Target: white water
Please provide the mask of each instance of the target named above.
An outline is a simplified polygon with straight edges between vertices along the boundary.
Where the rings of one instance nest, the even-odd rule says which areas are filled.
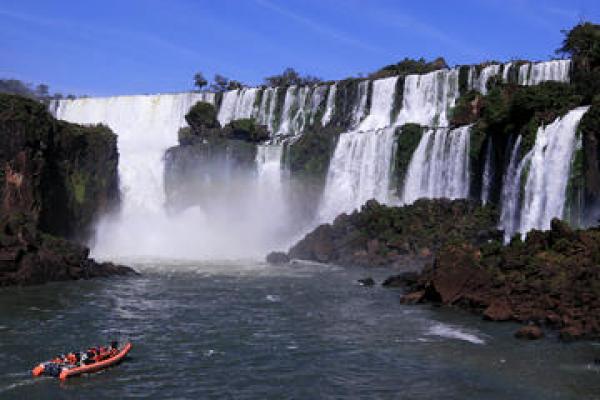
[[[390,203],[390,172],[393,155],[394,143],[394,128],[386,128],[381,130],[362,132],[349,132],[341,134],[330,164],[324,192],[318,215],[319,222],[330,222],[340,213],[353,211],[370,199],[375,199],[383,203]]]
[[[318,86],[314,88],[311,98],[310,107],[310,123],[311,125],[315,123],[315,119],[322,104],[326,99],[326,95],[328,90],[328,86]]]
[[[498,228],[504,230],[504,241],[508,242],[517,229],[518,223],[521,175],[530,158],[530,154],[526,155],[523,159],[519,161],[520,147],[522,138],[519,134],[513,146],[508,166],[504,174],[501,197],[501,214]]]
[[[361,123],[367,113],[367,104],[368,96],[369,82],[370,81],[366,80],[359,83],[358,88],[357,98],[354,104],[352,114],[352,122],[351,126],[356,127]]]
[[[406,175],[403,192],[402,202],[409,205],[420,198],[466,198],[469,193],[469,158],[470,126],[465,126],[452,130],[446,128],[430,129],[424,133],[417,148],[413,154]]]
[[[504,83],[508,83],[509,79],[509,73],[513,63],[511,62],[504,64],[502,75],[502,79]]]
[[[484,170],[483,169],[482,183],[481,200],[483,205],[486,205],[489,199],[491,184],[493,181],[493,158],[492,143],[491,139],[489,139],[486,148]]]
[[[391,77],[373,81],[373,91],[371,99],[371,108],[369,113],[365,119],[360,124],[357,129],[360,131],[367,131],[387,127],[391,125],[392,112],[394,101],[398,77]]]
[[[177,130],[185,124],[184,116],[192,105],[199,101],[214,102],[214,93],[185,93],[185,94],[138,96],[125,96],[102,98],[85,98],[74,100],[60,100],[56,108],[56,117],[67,121],[85,124],[103,123],[110,127],[117,135],[119,154],[119,174],[122,203],[120,215],[111,217],[101,221],[98,227],[97,239],[92,249],[92,255],[102,257],[159,254],[168,256],[162,253],[169,241],[163,240],[167,232],[160,230],[168,219],[164,210],[165,195],[164,190],[164,164],[163,155],[166,149],[177,144]]]
[[[329,87],[326,104],[326,108],[321,121],[322,126],[328,125],[332,118],[335,111],[335,100],[337,88],[337,84],[335,83]]]
[[[540,127],[537,132],[535,145],[531,151],[531,160],[526,182],[519,229],[520,233],[525,233],[532,229],[549,229],[551,220],[556,217],[562,218],[565,202],[567,185],[570,174],[570,168],[577,140],[576,131],[581,119],[589,107],[579,107],[545,127]]]
[[[569,74],[570,72],[571,60],[557,60],[535,63],[527,63],[520,66],[519,71],[519,77],[518,81],[520,85],[536,85],[542,82],[548,81],[569,82],[570,78]]]
[[[448,126],[448,111],[454,106],[456,101],[459,96],[458,77],[458,69],[436,71],[423,75],[408,75],[405,80],[404,84],[403,101],[402,108],[396,121],[396,125],[402,125],[408,123],[416,123],[429,127]]]
[[[501,66],[497,64],[493,64],[487,66],[482,69],[479,75],[476,79],[472,79],[471,88],[478,91],[483,94],[487,94],[487,83],[491,77],[498,75],[500,71]],[[476,68],[472,68],[473,70]]]

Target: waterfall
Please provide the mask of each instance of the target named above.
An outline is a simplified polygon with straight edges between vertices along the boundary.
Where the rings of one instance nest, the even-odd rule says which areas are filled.
[[[520,184],[523,171],[525,167],[528,163],[531,155],[527,154],[520,162],[519,159],[520,147],[522,138],[519,134],[512,149],[508,166],[503,177],[501,200],[501,213],[499,223],[499,229],[504,230],[504,241],[508,242],[517,229],[518,224],[520,197]]]
[[[256,117],[259,110],[255,106],[256,99],[259,89],[257,88],[246,88],[239,90],[234,90],[228,91],[223,94],[223,100],[220,108],[219,109],[217,118],[222,126],[224,126],[233,120],[252,118]]]
[[[274,112],[277,104],[277,100],[278,88],[269,87],[263,90],[261,101],[257,116],[258,122],[259,124],[267,126],[268,131],[272,133],[273,132]]]
[[[323,86],[318,86],[314,88],[311,98],[310,105],[310,120],[309,122],[311,126],[315,123],[315,119],[323,102],[326,98],[326,94],[329,86],[321,85]]]
[[[570,82],[570,72],[571,60],[566,60],[557,60],[535,63],[525,63],[519,67],[519,76],[518,81],[519,85],[535,85],[547,81]]]
[[[547,126],[538,129],[534,146],[531,152],[531,158],[525,186],[519,231],[525,233],[532,229],[549,229],[552,218],[562,218],[565,202],[567,185],[569,180],[571,163],[577,142],[576,131],[581,119],[589,107],[580,107],[571,111],[563,117],[559,118]]]
[[[94,256],[114,256],[154,254],[160,250],[170,251],[164,247],[169,242],[164,240],[165,232],[157,232],[165,222],[167,218],[164,208],[165,197],[164,188],[164,163],[163,156],[166,149],[177,144],[177,130],[185,124],[184,116],[192,105],[199,101],[214,102],[214,93],[186,93],[142,96],[125,96],[101,98],[85,98],[73,100],[60,100],[56,108],[56,118],[71,122],[86,124],[105,123],[116,133],[120,158],[118,167],[122,202],[121,211],[117,221],[110,220],[101,221],[98,227],[97,240],[92,249]]]
[[[391,125],[392,112],[396,88],[396,84],[398,80],[398,76],[386,78],[373,81],[373,91],[371,99],[371,108],[369,113],[365,119],[360,124],[357,129],[360,131],[366,131],[383,128]]]
[[[295,86],[289,86],[286,91],[283,109],[278,130],[278,135],[284,135],[289,133],[292,116],[293,108],[297,100],[296,93],[299,87]]]
[[[497,64],[493,64],[487,66],[482,69],[479,75],[476,79],[473,79],[470,85],[470,88],[478,91],[484,95],[487,94],[487,83],[490,78],[499,74],[501,66]]]
[[[405,77],[402,108],[396,122],[396,125],[402,125],[408,123],[417,123],[421,125],[433,127],[436,126],[448,126],[448,120],[447,118],[449,109],[454,106],[459,95],[458,74],[458,69],[440,70],[423,75],[409,75]]]
[[[319,222],[331,222],[339,213],[351,211],[358,208],[368,200],[373,198],[383,203],[388,203],[390,199],[389,183],[394,144],[394,128],[386,128],[381,130],[362,132],[348,132],[340,135],[334,154],[331,160],[322,201],[318,213]]]
[[[453,130],[445,128],[430,129],[424,133],[417,148],[414,152],[407,170],[403,192],[403,203],[409,204],[420,198],[466,198],[469,193],[469,160],[470,126],[464,126]]]
[[[489,200],[491,185],[493,181],[494,174],[493,165],[493,157],[492,140],[489,138],[486,148],[484,169],[482,179],[482,183],[481,200],[483,205],[486,205]]]
[[[321,125],[324,126],[328,125],[332,118],[335,111],[335,101],[337,86],[336,82],[329,87],[329,91],[327,97],[326,108],[321,121]]]
[[[502,80],[504,83],[508,83],[509,81],[509,76],[510,70],[512,67],[513,62],[511,62],[504,64],[504,65],[502,73]]]
[[[357,98],[354,103],[352,113],[352,121],[351,126],[355,127],[359,125],[365,116],[366,112],[368,96],[369,83],[368,79],[360,82],[358,86]]]

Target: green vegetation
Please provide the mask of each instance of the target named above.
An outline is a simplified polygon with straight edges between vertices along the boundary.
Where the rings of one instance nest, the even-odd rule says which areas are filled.
[[[600,94],[600,25],[587,22],[581,22],[569,31],[563,31],[565,38],[562,45],[557,51],[558,54],[570,56],[573,62],[572,81],[578,93],[584,96],[585,102],[589,103],[595,95]]]
[[[417,124],[405,124],[397,130],[395,162],[393,170],[396,183],[395,187],[402,188],[403,186],[405,176],[413,154],[419,143],[425,128]]]
[[[440,69],[449,68],[443,57],[439,57],[434,60],[429,62],[422,58],[417,60],[406,58],[395,64],[388,65],[373,73],[369,74],[369,78],[374,79],[378,79],[398,75],[421,74],[428,73]]]
[[[227,138],[243,140],[251,142],[260,142],[269,139],[269,134],[265,126],[257,124],[255,120],[251,118],[247,119],[243,119],[233,120],[223,128],[224,134]]]
[[[219,121],[217,119],[217,113],[215,108],[212,104],[204,102],[198,102],[189,110],[185,117],[186,121],[190,127],[194,130],[211,129],[220,127]]]
[[[48,85],[44,84],[40,84],[34,87],[30,84],[14,79],[0,79],[0,93],[13,94],[22,96],[46,102],[55,99],[62,99],[64,94],[58,93],[50,94]],[[74,95],[70,94],[65,97],[68,99],[75,99]]]
[[[280,74],[267,77],[264,80],[264,84],[267,86],[276,87],[280,87],[294,85],[315,85],[323,81],[319,78],[314,76],[308,75],[303,76],[293,68],[288,67]]]
[[[286,154],[287,158],[285,161],[289,167],[291,172],[296,175],[310,176],[319,179],[324,179],[327,173],[331,155],[334,149],[334,144],[335,136],[319,131],[309,131],[304,134],[296,141],[290,145]]]

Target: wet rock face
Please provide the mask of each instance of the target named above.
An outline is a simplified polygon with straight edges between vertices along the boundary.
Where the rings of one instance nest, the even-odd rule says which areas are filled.
[[[0,194],[1,199],[0,214],[5,215],[21,212],[29,214],[38,228],[46,232],[84,242],[93,235],[93,224],[99,215],[117,206],[119,197],[117,164],[118,160],[116,137],[109,129],[101,125],[86,127],[55,120],[39,102],[17,96],[0,94]]]
[[[89,249],[81,245],[42,233],[35,228],[35,224],[26,214],[16,213],[9,216],[4,216],[0,222],[0,286],[41,284],[50,281],[59,281],[83,279],[116,275],[133,275],[137,274],[131,268],[110,263],[97,263],[88,257]]]
[[[438,253],[433,263],[424,269],[415,285],[410,286],[404,303],[426,302],[457,306],[480,314],[490,321],[504,321],[508,320],[545,325],[549,328],[559,330],[560,337],[564,340],[587,339],[600,339],[600,229],[573,230],[564,222],[553,220],[550,232],[531,231],[524,242],[515,238],[507,247],[495,242],[478,245],[454,243],[444,246]],[[539,336],[536,328],[528,326],[519,335],[526,338]]]
[[[0,94],[0,230],[0,286],[38,284],[54,280],[68,280],[135,273],[129,268],[108,263],[98,264],[88,257],[89,249],[77,243],[56,237],[61,236],[82,243],[93,236],[93,224],[99,215],[117,206],[119,198],[117,167],[118,155],[115,135],[107,128],[101,125],[86,127],[55,120],[41,103],[17,96]]]
[[[402,266],[421,260],[430,260],[435,251],[447,241],[461,239],[469,242],[480,243],[500,236],[495,227],[496,214],[492,209],[479,207],[475,203],[464,200],[420,200],[409,206],[401,207],[390,207],[382,205],[373,200],[366,203],[360,210],[349,215],[343,214],[337,217],[332,224],[323,224],[310,233],[289,250],[289,256],[293,258],[345,265],[372,266]]]
[[[272,252],[268,254],[266,258],[266,262],[273,265],[279,265],[286,264],[290,262],[290,259],[286,253],[282,252]]]

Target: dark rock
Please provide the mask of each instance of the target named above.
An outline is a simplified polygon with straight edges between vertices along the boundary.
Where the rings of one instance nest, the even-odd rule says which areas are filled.
[[[0,275],[0,286],[41,284],[50,281],[59,281],[85,279],[118,275],[136,275],[135,271],[128,267],[109,263],[97,263],[88,257],[89,249],[79,244],[49,235],[35,230],[33,221],[25,214],[15,214],[3,217],[0,223],[0,229],[2,240],[0,247],[0,258],[1,262]]]
[[[539,326],[533,325],[529,325],[522,327],[516,331],[514,336],[517,338],[522,339],[534,340],[541,339],[544,335],[543,331]]]
[[[506,300],[500,299],[499,300],[495,300],[487,307],[483,313],[484,317],[485,318],[492,321],[505,321],[510,320],[513,316],[513,312],[510,306]]]
[[[418,282],[419,274],[415,272],[407,272],[397,275],[391,276],[387,278],[383,281],[382,286],[387,287],[409,287],[414,285]]]
[[[281,264],[286,264],[290,262],[290,258],[286,253],[282,252],[272,252],[267,255],[266,260],[267,263],[272,264],[278,265]]]
[[[481,314],[487,319],[494,321],[512,320],[524,323],[546,324],[547,328],[558,329],[562,340],[591,339],[600,338],[600,315],[597,311],[600,306],[600,269],[597,264],[600,259],[600,230],[594,228],[583,230],[575,230],[559,220],[554,220],[550,231],[531,231],[525,240],[515,239],[507,246],[492,242],[476,246],[466,243],[452,243],[441,248],[432,264],[424,268],[416,284],[409,287],[409,296],[413,294],[420,301],[453,305]],[[531,335],[535,328],[525,327],[522,333],[526,336]]]
[[[401,303],[406,304],[416,304],[422,302],[425,297],[425,291],[416,291],[405,295],[401,297]]]
[[[496,222],[496,213],[490,208],[481,208],[476,203],[465,200],[457,200],[453,201],[443,199],[439,200],[420,200],[411,205],[403,207],[390,207],[382,205],[373,200],[368,201],[361,209],[349,215],[343,214],[337,217],[332,224],[325,224],[318,227],[290,249],[290,257],[295,258],[346,265],[369,266],[400,266],[404,264],[403,259],[413,262],[431,259],[435,251],[447,241],[461,239],[477,244],[499,237],[499,232],[494,229]]]
[[[358,283],[363,286],[372,286],[376,283],[375,282],[372,277],[367,277],[369,278],[360,279],[359,278]]]

